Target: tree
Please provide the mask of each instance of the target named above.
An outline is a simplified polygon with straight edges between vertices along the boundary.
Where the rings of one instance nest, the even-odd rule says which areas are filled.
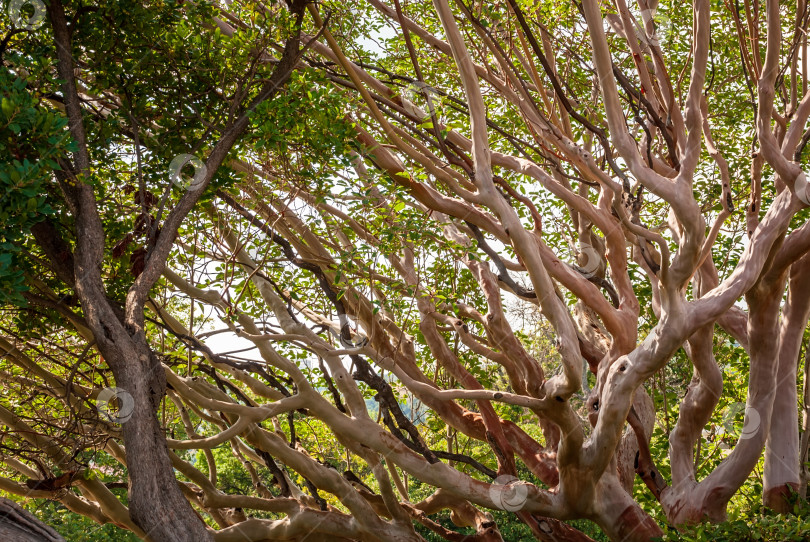
[[[662,535],[661,521],[677,526],[725,519],[729,505],[763,462],[762,503],[786,513],[807,487],[807,364],[801,360],[810,308],[806,180],[802,155],[808,139],[807,4],[759,3],[603,3],[458,2],[263,3],[92,3],[11,3],[3,21],[2,185],[0,274],[7,308],[2,319],[0,374],[9,390],[1,405],[4,493],[55,500],[81,515],[159,540],[421,540],[501,540],[505,510],[540,540],[588,540],[586,518],[614,540],[647,540]],[[805,431],[799,432],[797,386],[805,384]]]

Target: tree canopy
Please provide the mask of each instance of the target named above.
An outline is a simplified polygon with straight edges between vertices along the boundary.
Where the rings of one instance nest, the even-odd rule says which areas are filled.
[[[494,0],[144,1],[8,0],[0,19],[0,490],[70,540],[240,541],[291,540],[429,541],[803,539],[810,528],[805,499],[809,478],[810,236],[805,149],[809,140],[808,1]],[[4,515],[29,528],[37,520],[3,499]]]

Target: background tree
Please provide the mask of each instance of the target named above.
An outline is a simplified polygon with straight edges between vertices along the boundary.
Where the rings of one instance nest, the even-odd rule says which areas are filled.
[[[2,171],[0,276],[5,306],[0,329],[0,377],[4,382],[1,491],[56,502],[77,514],[157,540],[514,540],[529,536],[544,540],[644,540],[663,535],[662,526],[751,517],[760,502],[776,512],[797,512],[807,484],[807,392],[800,434],[797,388],[808,380],[802,350],[810,308],[806,178],[801,166],[810,107],[806,48],[807,4],[780,6],[778,2],[610,3],[449,2],[277,3],[76,3],[10,3],[3,22]],[[769,524],[779,538],[803,537],[803,520]]]

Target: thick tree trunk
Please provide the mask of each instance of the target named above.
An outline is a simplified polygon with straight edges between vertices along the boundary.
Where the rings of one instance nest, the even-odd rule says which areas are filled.
[[[810,260],[806,257],[794,264],[791,270],[788,300],[783,311],[783,315],[777,374],[777,390],[771,416],[771,423],[765,449],[763,493],[763,503],[777,512],[786,513],[791,510],[787,497],[799,488],[801,482],[800,473],[800,455],[796,376],[798,360],[805,327],[810,315],[810,297],[804,276]]]
[[[800,482],[797,395],[795,381],[796,359],[788,360],[780,354],[778,381],[783,381],[784,372],[792,371],[792,377],[786,384],[780,385],[780,389],[775,398],[771,421],[771,425],[765,450],[765,460],[763,490],[763,503],[768,507],[780,513],[786,513],[791,510],[787,498],[792,492],[798,490]]]
[[[122,427],[130,482],[129,495],[129,510],[134,521],[152,538],[159,541],[184,542],[197,542],[211,539],[207,529],[180,490],[169,458],[165,435],[156,414],[166,389],[165,375],[160,363],[146,346],[142,345],[137,356],[122,356],[111,363],[118,387],[123,388],[133,398],[133,410],[130,418],[122,423]]]
[[[106,296],[100,273],[100,263],[104,256],[104,233],[92,187],[85,183],[91,171],[90,158],[75,79],[72,38],[63,5],[59,0],[52,0],[47,7],[52,26],[66,112],[69,120],[70,133],[76,144],[75,163],[66,173],[71,176],[72,186],[65,189],[75,208],[77,241],[74,263],[75,288],[81,302],[83,314],[95,338],[98,349],[110,365],[117,384],[131,395],[134,404],[131,417],[122,424],[130,481],[130,510],[134,521],[151,539],[169,542],[197,542],[211,539],[204,524],[180,491],[168,455],[168,448],[156,415],[157,409],[165,392],[165,379],[161,366],[151,353],[143,329],[127,330]]]
[[[52,24],[66,112],[69,119],[70,133],[76,143],[75,164],[65,169],[71,180],[65,188],[76,216],[76,247],[73,277],[83,312],[101,353],[110,365],[117,385],[132,397],[132,411],[122,425],[130,483],[130,513],[134,521],[150,538],[161,541],[194,542],[209,540],[211,536],[202,521],[181,492],[174,475],[164,434],[156,415],[167,388],[162,366],[150,349],[145,334],[142,311],[150,287],[160,275],[180,223],[200,195],[188,191],[163,223],[163,236],[153,249],[144,271],[131,289],[127,299],[126,317],[122,317],[108,301],[100,275],[100,263],[103,259],[104,233],[92,187],[84,184],[91,167],[78,92],[75,84],[72,38],[63,5],[59,0],[52,0],[47,9]],[[296,62],[299,42],[297,34],[286,43],[282,60],[254,103],[258,103],[272,95],[288,78]],[[213,150],[206,165],[210,169],[202,188],[208,183],[237,138],[249,124],[246,112],[234,122]],[[300,29],[304,5],[302,1],[293,5]]]
[[[744,482],[761,456],[768,433],[777,382],[777,359],[784,346],[791,324],[779,326],[780,292],[784,290],[786,273],[779,269],[768,272],[745,296],[750,308],[748,327],[749,335],[752,339],[749,353],[751,362],[748,393],[743,427],[732,453],[707,477],[697,483],[693,466],[689,472],[683,472],[676,478],[673,464],[673,486],[666,488],[662,493],[661,503],[669,521],[675,525],[700,522],[707,520],[716,522],[725,521],[728,501]],[[797,305],[784,316],[789,323],[795,321]],[[671,437],[673,447],[678,443]]]
[[[64,538],[51,528],[40,521],[13,501],[0,496],[0,539],[4,542],[64,542]]]
[[[606,471],[597,484],[595,494],[594,505],[594,519],[611,540],[618,540],[626,542],[647,542],[654,538],[662,536],[663,532],[656,522],[645,512],[641,508],[623,488],[616,473]]]

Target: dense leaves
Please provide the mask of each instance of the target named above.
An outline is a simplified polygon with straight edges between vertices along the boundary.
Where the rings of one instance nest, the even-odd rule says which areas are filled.
[[[0,16],[0,304],[0,487],[71,540],[127,540],[145,536],[143,518],[130,510],[133,487],[124,440],[135,387],[161,385],[149,398],[165,460],[190,505],[187,521],[202,522],[221,539],[252,526],[245,538],[455,540],[464,535],[528,541],[556,528],[562,539],[649,539],[664,532],[664,540],[801,540],[808,528],[799,460],[782,516],[763,508],[766,462],[762,453],[770,420],[757,379],[773,377],[783,346],[757,352],[780,328],[756,328],[762,292],[773,283],[774,322],[786,321],[787,297],[802,299],[803,289],[783,283],[791,267],[774,270],[786,245],[800,285],[807,209],[800,202],[778,206],[804,177],[788,178],[764,154],[762,139],[772,123],[780,144],[798,122],[790,168],[806,165],[802,94],[807,91],[806,4],[775,6],[781,27],[773,118],[757,131],[768,28],[767,3],[663,2],[652,13],[645,2],[442,2],[202,2],[125,0],[114,2],[65,2],[77,94],[71,97],[58,74],[55,22],[21,30],[11,8]],[[98,314],[112,314],[132,340],[142,340],[149,377],[120,388],[127,364],[103,354],[99,343],[111,339]],[[689,496],[754,443],[756,453],[725,500]],[[699,303],[719,281],[731,289],[762,255],[749,285],[699,329],[678,337],[706,312]],[[188,201],[205,166],[242,117],[247,120],[173,237],[168,218]],[[173,239],[164,270],[146,290],[142,307],[132,303],[161,237]],[[98,247],[102,312],[85,292],[80,257]],[[587,18],[599,17],[617,85],[597,75],[595,39]],[[794,367],[774,384],[780,394],[806,387],[807,347],[799,346]],[[79,203],[86,184],[104,235],[90,244]],[[67,121],[71,102],[79,107],[90,165],[77,171],[82,149]],[[290,42],[301,40],[293,69],[268,93]],[[703,45],[706,50],[705,82],[693,92],[692,84]],[[639,385],[613,397],[625,369]],[[683,450],[676,443],[692,420],[702,420]],[[769,245],[762,241],[782,212],[788,217]],[[797,344],[807,345],[806,317],[794,329]],[[493,164],[482,169],[481,126]],[[711,22],[707,36],[698,34],[696,11]],[[743,314],[742,333],[719,317]],[[687,141],[703,129],[707,140],[689,148]],[[705,105],[705,126],[688,116]],[[681,481],[684,454],[692,473]]]

